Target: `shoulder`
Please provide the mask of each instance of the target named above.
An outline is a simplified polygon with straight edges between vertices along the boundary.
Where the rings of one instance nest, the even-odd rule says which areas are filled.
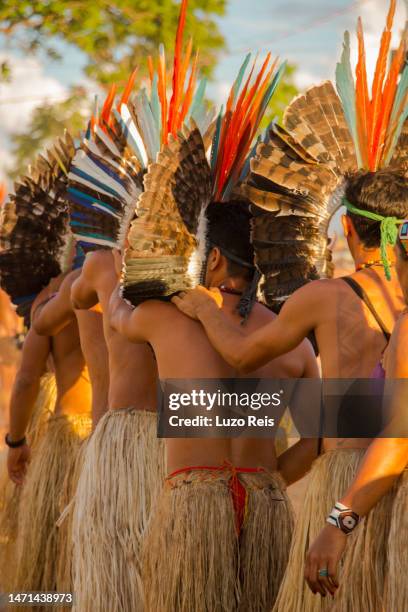
[[[113,258],[111,250],[103,249],[99,249],[94,251],[87,253],[83,266],[89,268],[97,267],[101,264],[111,260],[113,260]]]
[[[82,268],[82,273],[81,275],[89,278],[93,278],[98,275],[106,273],[110,273],[114,268],[114,262],[112,252],[109,250],[100,249],[87,254]]]
[[[135,307],[135,312],[140,314],[140,315],[152,317],[164,317],[175,316],[179,312],[175,306],[169,302],[155,299],[148,299],[143,302]]]
[[[397,321],[394,328],[391,338],[391,344],[400,346],[405,353],[408,343],[408,311],[404,311],[400,316]]]

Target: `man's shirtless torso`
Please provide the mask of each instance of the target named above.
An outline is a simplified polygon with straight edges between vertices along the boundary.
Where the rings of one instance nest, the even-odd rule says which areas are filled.
[[[100,250],[87,255],[80,278],[72,286],[72,296],[74,305],[81,309],[94,308],[97,301],[101,305],[103,316],[103,325],[105,341],[108,348],[110,382],[109,389],[109,408],[114,410],[132,407],[143,410],[156,411],[157,405],[157,373],[156,366],[151,349],[146,345],[140,345],[132,344],[110,327],[107,314],[111,294],[117,282],[112,251]]]
[[[180,313],[173,304],[151,300],[138,307],[141,316],[140,321],[144,326],[143,331],[152,347],[156,356],[160,379],[242,378],[239,374],[224,361],[212,347],[201,325]],[[263,467],[272,471],[276,470],[277,462],[274,444],[271,439],[166,439],[168,472],[196,465],[221,465],[226,460],[239,467]],[[298,348],[251,373],[250,378],[296,378],[317,376],[317,366],[311,346],[308,341],[304,341]],[[276,316],[261,304],[256,304],[245,326],[249,333],[263,326]],[[241,319],[235,310],[239,297],[225,293],[223,308],[229,319],[239,326]],[[276,421],[280,420],[281,414],[276,416]]]
[[[72,321],[62,330],[54,336],[50,337],[50,352],[57,385],[57,397],[55,409],[55,415],[63,414],[72,415],[90,412],[92,397],[89,375],[81,348],[78,326],[76,321]],[[48,296],[50,291],[46,287],[37,297],[33,304],[32,313]]]

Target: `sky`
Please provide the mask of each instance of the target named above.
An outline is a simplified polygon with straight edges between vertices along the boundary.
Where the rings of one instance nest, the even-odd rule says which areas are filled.
[[[365,27],[368,68],[373,69],[380,35],[384,24],[389,0],[229,0],[226,15],[218,21],[226,40],[226,50],[221,54],[214,81],[209,88],[210,97],[217,103],[224,101],[232,81],[247,51],[259,52],[261,57],[269,51],[297,66],[296,83],[301,88],[305,88],[324,79],[333,78],[335,65],[340,55],[343,33],[346,28],[354,33],[357,17],[361,15]],[[0,36],[0,62],[8,60],[12,67],[13,77],[10,83],[0,83],[0,181],[4,178],[6,168],[12,161],[9,139],[10,133],[25,129],[33,108],[45,100],[63,100],[70,84],[86,83],[82,71],[84,59],[80,52],[70,48],[62,48],[65,59],[61,62],[54,62],[42,56],[22,56],[7,47],[5,41]],[[404,26],[408,0],[399,0],[395,24],[396,31]]]

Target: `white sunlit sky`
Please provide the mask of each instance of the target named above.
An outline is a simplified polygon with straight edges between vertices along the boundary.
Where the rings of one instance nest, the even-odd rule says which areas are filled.
[[[222,103],[243,58],[248,51],[258,52],[262,55],[269,51],[297,65],[296,82],[301,89],[334,75],[335,64],[340,55],[344,29],[354,32],[358,15],[362,17],[365,25],[368,66],[371,71],[374,66],[378,43],[388,7],[388,0],[229,0],[226,15],[218,21],[226,40],[226,49],[220,56],[214,80],[208,92],[215,102]],[[6,168],[12,161],[9,139],[10,133],[25,129],[33,108],[45,100],[63,100],[69,85],[82,83],[93,93],[93,85],[85,80],[82,70],[84,58],[77,50],[62,45],[64,56],[63,62],[49,60],[41,56],[23,56],[7,44],[5,39],[0,37],[0,62],[7,60],[11,65],[13,77],[10,83],[0,83],[0,180],[4,179]],[[407,16],[408,0],[399,0],[394,28],[396,33],[402,29]]]

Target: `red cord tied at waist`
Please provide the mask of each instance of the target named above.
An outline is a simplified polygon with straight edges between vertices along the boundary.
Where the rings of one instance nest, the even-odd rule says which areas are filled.
[[[166,481],[170,480],[178,475],[194,471],[217,472],[230,472],[230,476],[228,484],[233,504],[235,519],[235,523],[237,534],[240,535],[244,523],[247,510],[248,493],[245,487],[239,478],[239,474],[246,474],[262,473],[266,471],[264,468],[250,468],[236,467],[229,462],[225,461],[221,466],[198,466],[186,467],[175,471],[168,475]]]

